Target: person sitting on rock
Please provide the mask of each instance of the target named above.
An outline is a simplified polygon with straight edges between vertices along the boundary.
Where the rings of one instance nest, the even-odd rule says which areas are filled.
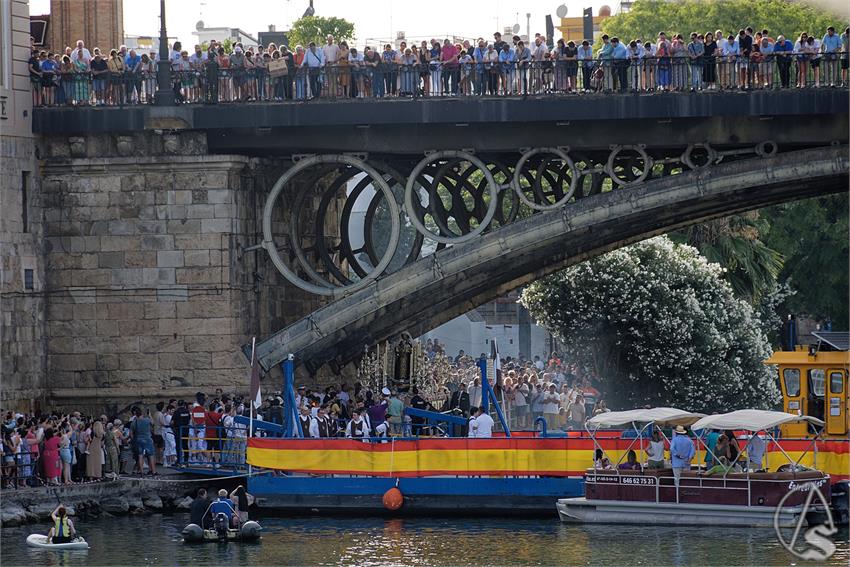
[[[68,543],[72,541],[76,535],[75,529],[73,523],[70,519],[67,514],[66,508],[60,504],[51,514],[53,525],[50,529],[47,536],[51,543],[55,544]]]

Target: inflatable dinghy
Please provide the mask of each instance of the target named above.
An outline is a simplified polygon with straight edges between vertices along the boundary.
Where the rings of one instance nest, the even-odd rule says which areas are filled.
[[[182,531],[182,535],[185,542],[190,543],[235,541],[240,541],[245,542],[256,541],[260,539],[261,526],[257,522],[249,521],[242,525],[240,529],[229,528],[225,529],[204,529],[196,524],[188,524]]]
[[[89,549],[89,545],[82,537],[78,537],[67,543],[50,543],[46,535],[38,534],[32,534],[27,537],[27,545],[31,547],[54,550],[85,550]]]

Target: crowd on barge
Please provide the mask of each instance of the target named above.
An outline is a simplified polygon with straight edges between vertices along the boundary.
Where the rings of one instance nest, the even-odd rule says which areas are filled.
[[[94,482],[130,475],[157,475],[157,467],[193,464],[206,466],[237,467],[244,465],[248,426],[237,416],[249,416],[248,403],[241,394],[217,390],[211,394],[197,392],[192,400],[170,398],[147,407],[133,406],[115,415],[89,416],[80,412],[28,414],[6,411],[2,423],[2,488]],[[357,438],[429,435],[488,437],[501,426],[493,421],[493,405],[487,413],[477,410],[482,406],[483,388],[477,373],[476,359],[461,351],[454,357],[446,356],[440,343],[429,340],[424,347],[429,358],[442,357],[448,362],[449,375],[437,392],[420,392],[416,386],[401,390],[389,387],[369,388],[358,382],[341,382],[319,390],[299,385],[295,395],[300,433],[305,437],[344,437]],[[543,420],[550,431],[581,428],[587,417],[608,410],[599,392],[600,380],[554,353],[549,357],[502,359],[503,376],[494,386],[494,393],[512,430],[540,428]],[[454,414],[470,422],[452,429],[425,426],[425,420],[404,415],[404,407]],[[284,398],[278,394],[266,398],[254,418],[284,424]]]
[[[656,37],[627,39],[602,35],[600,44],[559,40],[551,47],[541,33],[525,43],[519,35],[504,39],[497,31],[490,42],[482,38],[455,43],[448,39],[410,44],[356,47],[327,35],[325,44],[296,45],[291,51],[286,45],[248,46],[238,42],[232,46],[213,40],[207,45],[195,45],[191,53],[178,41],[173,43],[168,54],[176,98],[181,102],[230,102],[304,100],[315,98],[364,98],[479,95],[502,96],[552,93],[690,91],[727,89],[828,87],[847,86],[850,28],[840,34],[832,25],[822,34],[803,33],[793,37],[747,27],[735,32],[711,31],[686,34],[659,32]],[[82,39],[58,52],[33,50],[29,63],[34,105],[120,105],[152,102],[156,86],[157,53],[145,53],[123,46],[89,51]]]

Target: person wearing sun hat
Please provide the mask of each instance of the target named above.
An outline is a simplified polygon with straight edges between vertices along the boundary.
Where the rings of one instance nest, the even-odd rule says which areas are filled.
[[[682,425],[677,425],[674,431],[674,436],[670,446],[670,453],[676,488],[678,488],[679,480],[683,470],[690,470],[690,461],[694,458],[695,450],[694,443],[687,434],[687,432]]]

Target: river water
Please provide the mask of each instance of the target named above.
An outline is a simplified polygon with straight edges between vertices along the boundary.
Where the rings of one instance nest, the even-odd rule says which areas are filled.
[[[91,545],[90,551],[58,552],[29,548],[24,544],[27,534],[47,531],[43,524],[2,529],[0,564],[17,566],[186,565],[352,565],[368,567],[390,565],[452,565],[465,566],[516,565],[628,565],[654,566],[735,565],[799,565],[816,563],[799,560],[782,548],[772,529],[564,525],[556,519],[496,519],[438,518],[404,519],[324,517],[262,518],[263,541],[252,544],[183,544],[179,533],[188,520],[188,514],[133,516],[80,521],[78,529]],[[850,557],[847,527],[843,528],[832,538],[838,550],[824,565],[849,565]]]

